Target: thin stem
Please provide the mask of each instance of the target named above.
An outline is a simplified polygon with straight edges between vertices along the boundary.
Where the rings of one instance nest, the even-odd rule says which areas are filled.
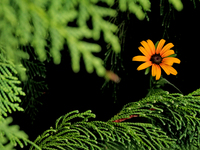
[[[152,87],[153,78],[151,74],[150,75],[150,90]]]

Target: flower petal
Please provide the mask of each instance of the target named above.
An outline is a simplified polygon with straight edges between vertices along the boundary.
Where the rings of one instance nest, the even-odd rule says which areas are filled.
[[[156,64],[152,64],[152,76],[155,76],[156,75],[156,71],[157,67],[156,69]]]
[[[175,54],[174,50],[168,50],[162,54],[161,57],[163,58],[169,56],[173,54]]]
[[[148,61],[148,58],[145,56],[136,56],[132,58],[132,61]]]
[[[159,80],[161,76],[161,69],[159,65],[156,65],[156,80]]]
[[[156,54],[159,54],[162,49],[163,45],[164,45],[165,41],[164,39],[161,39],[158,44],[156,50]]]
[[[178,58],[170,57],[165,57],[167,58],[163,58],[162,63],[172,66],[174,64],[172,63],[176,63],[180,64],[180,60]]]
[[[177,72],[173,67],[169,66],[170,73],[174,75],[177,75]]]
[[[168,44],[164,46],[162,50],[160,51],[160,55],[161,55],[167,51],[167,50],[171,50],[169,49],[175,46],[171,43],[168,43]]]
[[[141,41],[143,42],[140,42],[149,54],[149,55],[153,55],[152,54],[151,50],[147,42],[145,41]]]
[[[177,72],[174,68],[169,65],[168,65],[161,63],[160,65],[166,73],[168,76],[171,72],[171,74],[176,75],[177,73]]]
[[[140,65],[137,69],[137,70],[141,70],[145,69],[153,64],[152,63],[151,61],[148,61]]]
[[[159,64],[166,73],[168,75],[170,75],[170,70],[168,69],[168,65],[164,64],[165,63],[161,63]]]
[[[149,60],[151,56],[149,52],[147,52],[147,50],[143,47],[141,46],[137,48],[148,58]]]
[[[151,53],[152,55],[155,54],[155,46],[153,42],[149,39],[148,38],[147,42],[151,50]]]

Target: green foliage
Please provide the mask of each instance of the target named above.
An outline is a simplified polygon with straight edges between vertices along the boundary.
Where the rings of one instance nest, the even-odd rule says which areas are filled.
[[[157,82],[150,74],[150,88],[147,90],[149,91],[147,95],[148,96],[154,93],[156,93],[161,90],[162,90],[161,87],[162,87],[166,84],[168,84],[172,86],[174,88],[179,92],[182,94],[182,93],[175,85],[170,82],[165,78],[164,79],[161,75],[161,77]]]
[[[97,69],[97,74],[103,76],[105,69],[103,68],[101,59],[93,55],[92,52],[99,52],[101,48],[98,44],[85,42],[81,40],[84,38],[93,38],[94,40],[98,40],[100,36],[100,31],[104,32],[105,41],[110,42],[116,52],[120,51],[120,47],[118,43],[118,38],[112,33],[117,29],[115,25],[108,22],[102,18],[108,16],[113,16],[116,14],[114,9],[102,7],[94,4],[99,1],[88,1],[70,0],[64,1],[60,0],[56,1],[50,1],[46,0],[42,1],[31,1],[21,0],[17,1],[1,1],[1,7],[4,8],[0,10],[1,19],[1,23],[0,30],[1,34],[0,38],[1,44],[3,44],[6,50],[10,60],[12,60],[16,63],[20,64],[19,60],[22,57],[27,57],[23,51],[16,49],[21,45],[26,45],[30,43],[33,47],[40,60],[42,61],[46,59],[46,52],[45,48],[47,45],[47,40],[51,39],[50,51],[50,55],[53,57],[54,63],[59,64],[61,59],[60,51],[61,51],[65,42],[68,46],[71,54],[72,62],[72,68],[76,73],[79,69],[79,63],[81,55],[82,54],[85,62],[87,71],[92,73],[93,67]],[[92,18],[93,29],[89,29],[87,22],[90,17]],[[69,23],[74,21],[78,22],[77,23],[77,27],[67,26]],[[106,2],[109,5],[113,4],[114,0]]]
[[[16,70],[16,66],[10,61],[8,61],[5,55],[5,51],[1,46],[0,49],[0,116],[2,115],[6,117],[7,117],[8,113],[10,113],[13,111],[23,111],[23,108],[20,107],[19,104],[21,101],[19,97],[21,95],[25,96],[25,93],[23,92],[21,87],[19,87],[21,82],[20,82],[16,76],[17,72]]]
[[[9,125],[12,121],[12,117],[7,117],[9,113],[10,114],[14,111],[24,111],[24,110],[20,105],[21,101],[20,96],[25,96],[25,94],[20,86],[21,86],[21,82],[17,77],[17,67],[21,67],[12,62],[12,61],[8,60],[7,55],[5,55],[6,51],[1,45],[0,47],[0,149],[3,150],[9,150],[14,149],[14,148],[18,143],[21,148],[22,148],[29,143],[30,143],[36,147],[38,146],[34,144],[34,143],[28,140],[28,135],[22,131],[19,130],[19,126],[17,125]]]
[[[181,11],[183,9],[183,5],[181,1],[182,0],[169,0],[169,4],[170,3],[174,6],[177,11]]]
[[[167,92],[161,91],[160,93],[156,93],[139,101],[135,103],[131,103],[127,105],[121,110],[123,114],[126,109],[130,114],[140,114],[140,115],[140,117],[146,118],[152,120],[150,121],[158,127],[162,128],[164,132],[166,132],[168,136],[174,139],[177,139],[177,145],[176,149],[182,149],[188,147],[190,148],[188,149],[196,148],[194,149],[199,149],[200,145],[199,144],[200,140],[199,135],[199,127],[200,113],[199,115],[200,109],[199,111],[200,103],[200,97],[196,96],[195,95],[195,94],[199,94],[199,90],[196,91],[188,95],[184,96],[181,94],[170,94]],[[141,114],[139,112],[143,110],[135,110],[136,107],[140,107],[138,108],[144,107],[149,109],[144,111],[148,111],[151,113],[145,114]],[[153,107],[154,111],[150,110],[150,108],[152,109]]]
[[[136,15],[136,16],[139,20],[143,20],[145,17],[145,13],[146,11],[150,11],[150,1],[148,0],[135,0],[137,1],[131,0],[119,0],[119,7],[121,11],[125,11],[129,10],[131,12]]]
[[[37,60],[37,56],[32,52],[34,50],[29,46],[25,47],[24,46],[23,50],[30,55],[30,59],[23,59],[22,62],[23,66],[26,68],[27,80],[22,82],[22,90],[26,93],[26,97],[23,97],[22,100],[21,105],[24,109],[24,112],[29,115],[30,119],[31,117],[32,123],[34,121],[38,111],[38,106],[42,105],[42,100],[41,102],[38,98],[43,95],[47,91],[48,87],[46,81],[45,83],[46,73],[46,68],[44,63]],[[49,57],[48,56],[47,61],[49,61]]]
[[[28,58],[28,55],[22,50],[18,48],[22,45],[25,46],[29,44],[34,48],[35,53],[42,62],[47,59],[47,52],[46,47],[50,48],[50,54],[53,59],[55,64],[59,64],[61,60],[61,56],[60,52],[63,48],[63,44],[67,44],[71,55],[72,63],[72,69],[76,72],[78,72],[80,68],[79,62],[82,55],[85,63],[86,69],[89,73],[96,69],[98,76],[105,76],[105,69],[103,66],[103,61],[92,54],[101,51],[101,46],[95,43],[87,42],[83,40],[83,38],[97,40],[100,38],[100,33],[103,32],[105,42],[109,43],[114,51],[118,53],[121,48],[118,37],[115,34],[117,27],[115,24],[111,23],[104,18],[108,17],[112,17],[116,16],[117,12],[116,10],[111,8],[114,4],[116,0],[59,0],[55,1],[43,0],[42,2],[38,0],[33,1],[27,0],[20,0],[16,1],[8,0],[9,1],[3,0],[0,3],[1,7],[0,16],[1,25],[0,26],[0,44],[3,45],[6,50],[6,56],[16,64],[21,64],[21,58]],[[135,14],[138,19],[144,19],[146,11],[150,11],[150,0],[119,0],[118,2],[120,11],[129,11]],[[169,0],[177,10],[181,10],[182,4],[180,0]],[[22,80],[27,79],[22,68],[17,68],[18,71]],[[92,28],[87,25],[90,18],[91,20]],[[103,2],[106,6],[99,6],[98,2]],[[72,22],[77,25],[69,26]],[[49,46],[48,42],[49,40],[51,44]]]
[[[155,124],[151,121],[154,120],[155,115],[156,116],[160,116],[161,113],[162,115],[163,110],[158,107],[160,106],[153,106],[150,102],[155,102],[154,99],[148,98],[148,97],[136,102],[130,103],[124,106],[120,112],[109,121],[111,121],[118,120],[122,118],[130,118],[131,115],[136,115],[132,118],[133,123],[127,123],[129,124],[133,124],[133,132],[132,130],[133,135],[132,135],[134,140],[141,143],[143,145],[145,146],[140,149],[163,149],[171,147],[176,143],[173,142],[177,139],[168,136],[159,126],[155,126]],[[141,118],[142,123],[136,123],[138,118]],[[165,119],[164,117],[160,117],[160,119]],[[150,110],[152,109],[156,109],[154,111]],[[122,124],[124,123],[119,123]]]
[[[42,149],[56,149],[54,150],[63,149],[79,149],[77,148],[84,149],[93,149],[95,148],[100,149],[100,148],[97,144],[96,138],[97,140],[97,137],[87,128],[91,128],[97,131],[99,131],[99,130],[95,125],[95,124],[87,122],[87,119],[92,117],[93,118],[96,116],[89,111],[85,111],[87,112],[76,114],[79,112],[77,111],[73,111],[57,119],[54,130],[52,127],[48,130],[47,130],[40,136],[35,140],[35,143],[39,145]],[[83,120],[79,122],[72,124],[71,122],[67,122],[69,121],[76,118],[82,118]],[[99,133],[102,138],[103,136],[101,132],[100,131]],[[33,147],[29,148],[33,150]]]
[[[21,148],[24,148],[25,145],[26,147],[28,143],[32,145],[38,149],[38,150],[42,150],[37,145],[29,140],[28,139],[28,135],[23,131],[19,130],[19,126],[17,125],[8,125],[13,122],[11,117],[8,117],[4,119],[0,115],[0,149],[3,150],[14,150],[14,148],[18,143]]]
[[[37,81],[32,78],[37,74],[45,77],[45,70],[43,62],[27,60],[30,53],[36,55],[40,61],[47,60],[47,53],[52,57],[55,64],[59,64],[61,60],[61,56],[60,51],[63,50],[63,45],[67,45],[72,59],[72,68],[74,72],[78,72],[80,68],[79,62],[82,56],[87,70],[90,74],[95,68],[99,76],[104,76],[105,70],[102,60],[93,54],[101,51],[101,46],[95,43],[99,39],[102,31],[105,42],[110,46],[106,58],[111,57],[111,65],[121,59],[120,51],[121,45],[124,41],[120,39],[120,35],[123,35],[124,22],[118,24],[107,19],[108,18],[116,17],[118,11],[134,13],[139,20],[145,19],[146,11],[150,11],[150,0],[119,0],[116,2],[112,0],[42,0],[19,0],[15,1],[9,0],[0,0],[0,21],[0,81],[0,149],[4,150],[11,149],[18,143],[21,147],[29,143],[38,149],[125,149],[168,149],[199,149],[200,145],[200,135],[199,101],[200,89],[186,96],[179,94],[169,94],[161,90],[161,93],[155,93],[139,101],[125,105],[120,113],[112,118],[108,122],[98,121],[88,121],[89,118],[93,118],[96,116],[89,111],[83,113],[71,112],[59,118],[56,122],[55,129],[51,128],[36,139],[35,144],[28,140],[28,136],[15,125],[11,126],[12,118],[3,118],[13,111],[23,111],[23,108],[19,106],[20,100],[19,96],[27,95],[23,102],[28,102],[27,106],[24,110],[30,111],[31,106],[35,108],[35,99],[42,94],[43,90],[47,89],[46,84],[42,81]],[[178,11],[182,10],[183,6],[180,0],[169,0],[169,2]],[[132,115],[137,115],[140,121],[132,119],[131,122],[124,122],[118,123],[114,121],[129,117]],[[163,21],[165,28],[169,26],[171,13],[165,14]],[[21,47],[31,47],[35,49],[28,52]],[[21,83],[16,76],[18,75],[23,82],[23,90],[19,87]],[[116,3],[120,11],[112,7]],[[100,1],[104,3],[104,7],[99,5]],[[95,42],[87,42],[85,39],[93,40]],[[78,121],[68,122],[78,118]],[[91,21],[92,27],[87,24]],[[161,5],[161,14],[163,10]],[[193,0],[194,5],[195,7],[195,0]]]
[[[185,96],[177,93],[170,94],[166,91],[160,90],[149,96],[148,96],[137,102],[127,103],[118,114],[106,122],[100,121],[88,121],[89,118],[95,118],[95,115],[88,111],[81,113],[77,111],[73,111],[61,117],[56,121],[55,128],[51,128],[45,132],[35,140],[35,143],[43,149],[110,149],[114,149],[118,150],[127,149],[156,149],[172,149],[176,150],[187,149],[200,149],[200,135],[199,137],[200,125],[200,89],[199,89]],[[129,121],[124,121],[131,118],[133,118]],[[35,149],[32,146],[31,149]]]
[[[173,139],[168,137],[161,129],[154,126],[153,124],[147,123],[128,122],[120,123],[113,122],[114,119],[119,118],[119,116],[113,118],[107,122],[97,121],[92,121],[88,122],[88,119],[96,116],[89,111],[83,113],[75,114],[73,113],[78,113],[78,111],[73,111],[61,117],[56,121],[55,129],[51,128],[47,130],[40,136],[35,140],[35,143],[45,150],[46,149],[89,149],[87,150],[94,149],[113,149],[113,147],[117,148],[120,144],[123,148],[132,147],[136,147],[142,149],[150,148],[155,149],[168,147],[173,144]],[[82,118],[82,120],[73,123],[69,122],[77,118]],[[127,114],[122,116],[124,117],[128,115]],[[32,146],[31,149],[35,149]],[[130,144],[131,140],[133,142]]]
[[[8,125],[12,122],[12,118],[10,117],[8,117],[4,120],[1,119],[3,118],[0,118],[0,147],[1,150],[12,150],[18,143],[22,149],[24,146],[25,145],[27,145],[27,138],[28,138],[27,134],[22,131],[19,130],[19,126],[15,125]],[[9,143],[7,142],[10,141]],[[0,116],[1,117],[3,116]],[[23,143],[24,141],[24,144]]]

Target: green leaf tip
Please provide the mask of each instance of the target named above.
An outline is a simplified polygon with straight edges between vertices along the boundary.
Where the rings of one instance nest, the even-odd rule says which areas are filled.
[[[145,75],[147,75],[150,71],[150,67],[149,67],[145,69]]]
[[[169,1],[174,7],[177,11],[181,11],[183,9],[183,5],[181,1],[182,0],[169,0]]]

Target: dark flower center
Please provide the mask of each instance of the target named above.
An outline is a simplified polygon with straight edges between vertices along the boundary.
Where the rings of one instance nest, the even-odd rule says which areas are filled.
[[[159,64],[161,63],[162,59],[162,58],[159,54],[155,54],[153,55],[152,55],[151,59],[152,63]]]

